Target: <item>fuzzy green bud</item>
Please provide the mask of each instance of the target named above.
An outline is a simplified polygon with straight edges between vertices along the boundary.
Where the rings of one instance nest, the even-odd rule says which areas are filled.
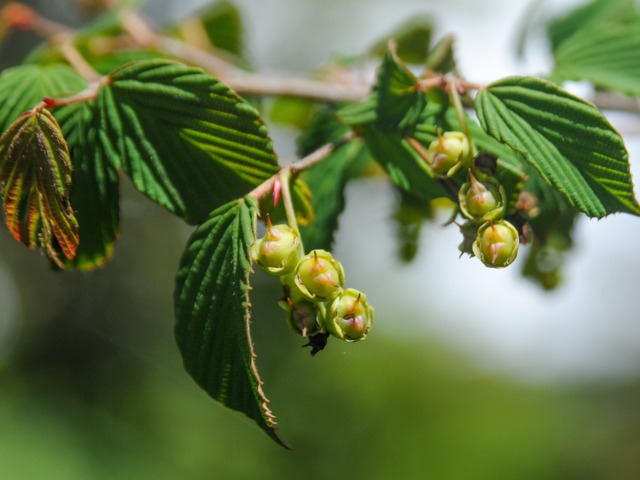
[[[267,231],[265,236],[255,241],[250,250],[250,254],[254,261],[261,269],[270,274],[280,276],[292,271],[298,261],[300,254],[300,237],[298,233],[294,231],[286,224],[272,225],[267,218]]]
[[[458,195],[461,212],[469,219],[481,222],[500,219],[504,215],[505,209],[505,204],[504,200],[505,196],[504,190],[494,178],[488,177],[481,182],[474,175],[470,170],[469,175],[469,181],[462,185]]]
[[[469,158],[470,150],[469,142],[466,136],[461,132],[446,132],[443,134],[438,133],[438,138],[430,144],[426,153],[428,163],[435,174],[440,176],[449,177],[456,173],[463,163]]]
[[[335,298],[331,304],[327,313],[326,324],[327,329],[333,336],[349,342],[364,340],[372,327],[374,318],[374,309],[367,302],[366,295],[354,289],[348,288]]]
[[[295,284],[306,299],[317,302],[322,302],[331,300],[337,296],[342,290],[344,283],[344,271],[341,263],[334,259],[330,252],[318,249],[310,252],[300,259],[295,269],[294,280]]]
[[[519,234],[513,225],[507,221],[499,221],[497,222],[488,222],[482,225],[478,230],[475,241],[473,244],[473,253],[487,266],[493,268],[502,268],[507,266],[513,262],[517,255],[519,244]]]

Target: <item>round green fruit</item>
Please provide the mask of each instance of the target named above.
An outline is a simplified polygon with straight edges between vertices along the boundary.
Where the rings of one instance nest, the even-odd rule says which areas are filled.
[[[507,221],[500,221],[496,222],[488,222],[482,225],[478,230],[475,241],[473,245],[473,253],[487,266],[493,268],[502,268],[511,264],[516,258],[519,246],[519,234],[513,225]]]

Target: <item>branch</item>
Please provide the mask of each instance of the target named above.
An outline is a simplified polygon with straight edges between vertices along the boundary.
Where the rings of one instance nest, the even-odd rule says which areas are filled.
[[[325,159],[336,150],[356,138],[356,134],[351,132],[332,143],[327,144],[303,158],[291,164],[284,167],[277,173],[265,181],[249,193],[248,195],[258,200],[262,199],[272,192],[275,183],[278,179],[283,178],[283,172],[287,171],[292,179],[299,173],[311,167]]]
[[[351,102],[361,100],[366,97],[370,90],[369,86],[363,83],[359,84],[347,84],[324,82],[301,77],[255,74],[239,71],[231,72],[219,76],[222,81],[239,93],[270,96],[305,98],[311,100],[335,103],[340,102]]]
[[[71,37],[68,38],[60,42],[60,51],[72,67],[90,83],[100,81],[101,76],[85,59],[74,45]]]
[[[211,53],[177,39],[164,36],[156,32],[135,12],[128,12],[122,16],[123,27],[136,43],[143,47],[152,48],[170,52],[175,57],[191,64],[197,65],[213,74],[235,91],[241,94],[250,94],[262,96],[288,96],[328,102],[355,101],[362,99],[369,93],[370,86],[364,83],[344,83],[326,82],[305,78],[296,77],[289,75],[274,75],[258,74],[245,71]]]
[[[100,88],[109,80],[107,76],[97,81],[91,82],[87,89],[74,95],[59,99],[50,98],[48,97],[43,99],[41,103],[35,107],[35,109],[42,108],[48,109],[61,107],[78,103],[81,103],[93,100],[97,98]]]
[[[600,110],[613,110],[626,112],[640,115],[640,97],[629,97],[615,92],[607,91],[597,91],[592,99],[592,103]]]

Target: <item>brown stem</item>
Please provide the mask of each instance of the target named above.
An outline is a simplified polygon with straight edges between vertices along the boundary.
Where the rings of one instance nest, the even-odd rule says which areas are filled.
[[[142,46],[169,52],[176,57],[188,63],[199,66],[213,74],[235,91],[241,94],[250,94],[264,96],[288,96],[328,102],[355,101],[363,98],[369,93],[369,86],[363,83],[353,84],[344,84],[324,82],[295,76],[257,74],[244,71],[213,54],[177,39],[165,37],[153,31],[145,21],[135,12],[128,12],[122,18],[122,22],[125,29],[135,42]]]
[[[597,108],[601,110],[614,110],[632,113],[636,114],[640,114],[640,98],[626,96],[614,92],[602,91],[597,91],[592,101]]]
[[[137,12],[129,11],[122,15],[121,20],[123,27],[136,43],[143,47],[152,48],[168,52],[176,57],[201,67],[206,70],[220,74],[226,70],[237,69],[234,65],[223,60],[205,51],[177,39],[166,37],[156,33],[151,28]]]
[[[262,96],[274,96],[304,98],[317,101],[328,102],[351,102],[360,100],[366,97],[370,90],[369,86],[365,84],[344,84],[319,81],[301,77],[254,74],[237,70],[219,75],[219,78],[237,92]]]
[[[60,51],[72,67],[90,83],[99,81],[101,77],[85,59],[74,45],[70,38],[60,43]]]
[[[356,138],[356,134],[352,132],[331,143],[327,144],[303,158],[289,165],[284,167],[277,173],[252,190],[248,195],[258,200],[262,199],[272,192],[275,182],[282,177],[282,170],[290,170],[290,178],[294,178],[298,173],[309,168],[323,160],[336,150]]]
[[[44,108],[48,109],[61,107],[78,103],[81,103],[93,100],[98,96],[99,91],[103,84],[107,81],[107,77],[93,82],[85,90],[74,95],[68,97],[57,99],[45,97],[42,102],[34,108]]]

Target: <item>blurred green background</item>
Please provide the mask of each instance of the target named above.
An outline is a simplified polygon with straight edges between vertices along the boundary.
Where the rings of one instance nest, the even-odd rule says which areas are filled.
[[[370,479],[640,479],[640,357],[636,259],[623,256],[637,245],[624,218],[583,225],[578,236],[583,246],[573,255],[564,288],[546,295],[512,273],[486,271],[471,260],[457,260],[458,237],[435,226],[425,229],[416,265],[404,266],[395,258],[390,190],[381,182],[359,183],[349,189],[349,204],[335,250],[354,286],[367,292],[377,309],[376,327],[365,343],[350,345],[333,342],[313,359],[283,323],[277,283],[257,273],[253,278],[254,332],[260,370],[283,436],[294,448],[293,452],[279,448],[242,415],[225,410],[209,399],[184,372],[173,338],[173,277],[190,229],[123,183],[121,236],[113,259],[101,270],[87,273],[52,273],[42,258],[17,244],[3,227],[0,232],[0,480],[365,478]],[[461,24],[442,22],[468,42],[471,25],[486,33],[475,47],[487,49],[494,15],[519,2],[451,2],[446,8],[434,3],[403,1],[390,6],[381,1],[315,2],[240,0],[249,28],[249,46],[259,67],[305,70],[329,60],[333,53],[356,54],[411,14],[459,12]],[[91,11],[70,0],[31,2],[53,19],[78,25],[90,18]],[[146,12],[160,24],[205,2],[150,1]],[[36,41],[26,34],[12,34],[0,51],[2,67],[17,63]],[[482,80],[498,78],[505,64],[495,63],[490,71],[476,70],[476,59],[466,57],[468,45],[460,48],[461,63]],[[293,155],[293,132],[274,126],[275,145],[284,158]],[[504,36],[493,40],[508,52]]]

